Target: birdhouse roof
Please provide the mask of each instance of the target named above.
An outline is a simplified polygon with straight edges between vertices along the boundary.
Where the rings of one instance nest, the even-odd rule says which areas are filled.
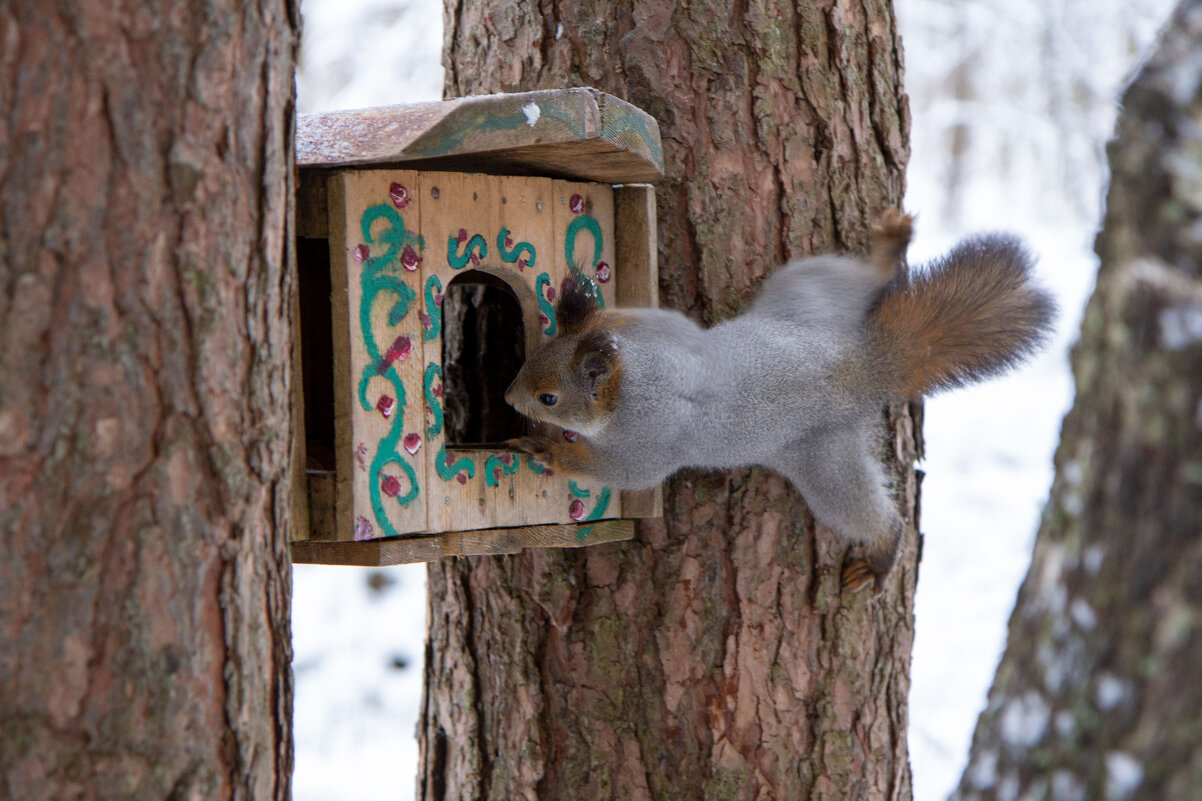
[[[300,168],[343,167],[354,165],[402,165],[412,168],[512,174],[547,175],[614,183],[651,182],[663,176],[663,153],[658,126],[653,117],[623,100],[591,88],[579,88],[467,97],[435,102],[299,115],[297,124],[296,159]]]

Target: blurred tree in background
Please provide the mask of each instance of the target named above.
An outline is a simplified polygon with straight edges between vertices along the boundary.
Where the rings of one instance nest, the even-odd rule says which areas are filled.
[[[958,801],[1028,798],[1193,801],[1202,785],[1202,613],[1202,414],[1202,146],[1202,2],[1186,0],[1175,13],[1156,50],[1125,94],[1109,161],[1112,174],[1103,229],[1096,245],[1102,264],[1073,360],[1078,398],[1063,427],[1051,500],[1036,542],[1035,555],[1011,619],[1008,645],[975,736],[970,764],[954,797]]]

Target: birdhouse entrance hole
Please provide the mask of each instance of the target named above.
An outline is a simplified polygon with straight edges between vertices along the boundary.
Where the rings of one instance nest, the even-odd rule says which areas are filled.
[[[481,270],[467,270],[449,283],[444,294],[442,348],[446,434],[448,447],[503,448],[506,440],[526,434],[528,429],[524,418],[505,402],[504,393],[517,374],[526,357],[526,336],[522,305],[513,289],[502,279]]]

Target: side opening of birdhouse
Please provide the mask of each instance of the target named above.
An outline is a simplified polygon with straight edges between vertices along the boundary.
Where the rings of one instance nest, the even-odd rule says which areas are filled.
[[[295,561],[353,564],[394,564],[454,555],[512,553],[527,547],[575,547],[631,537],[634,518],[660,515],[659,492],[625,493],[591,482],[556,475],[505,443],[536,428],[504,402],[504,392],[529,354],[555,334],[555,291],[575,269],[597,282],[602,305],[656,305],[654,193],[644,182],[663,169],[657,130],[649,116],[592,89],[496,96],[301,118],[298,125],[297,268],[300,391],[295,399],[304,427],[297,487]],[[573,433],[539,428],[545,435],[570,437]]]

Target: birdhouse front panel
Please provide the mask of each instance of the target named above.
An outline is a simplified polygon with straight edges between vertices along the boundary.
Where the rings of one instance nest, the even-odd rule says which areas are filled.
[[[335,372],[336,539],[367,540],[400,535],[605,520],[622,517],[620,494],[602,485],[559,476],[504,446],[504,440],[527,432],[529,424],[504,406],[500,396],[525,357],[555,332],[554,302],[563,278],[574,269],[595,280],[604,306],[615,300],[614,195],[610,185],[552,179],[387,169],[337,171],[328,177]],[[575,436],[554,428],[552,436]]]

